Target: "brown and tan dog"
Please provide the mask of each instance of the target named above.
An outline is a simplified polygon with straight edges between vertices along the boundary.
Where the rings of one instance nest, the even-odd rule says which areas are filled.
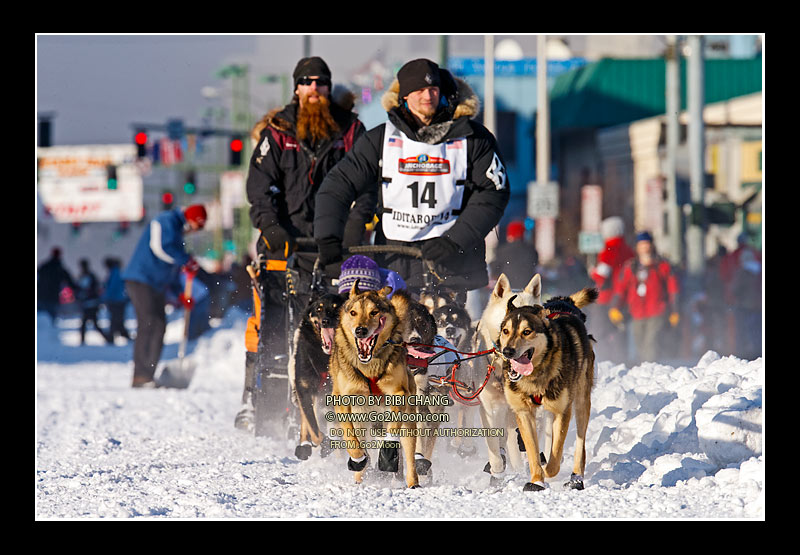
[[[407,350],[403,343],[404,326],[387,296],[392,290],[389,286],[377,291],[359,291],[357,280],[342,308],[329,363],[335,412],[350,456],[347,467],[355,472],[355,481],[361,484],[368,461],[367,451],[359,441],[367,439],[365,420],[359,421],[351,403],[336,403],[336,398],[355,396],[402,396],[403,400],[416,393],[415,383],[407,368]],[[414,433],[416,421],[399,417],[416,413],[413,403],[403,402],[369,407],[370,410],[382,410],[384,414],[392,414],[393,418],[386,426],[387,439],[381,448],[379,469],[388,471],[392,468],[380,468],[381,460],[397,457],[397,441],[402,446],[406,485],[410,488],[418,487],[419,483],[414,460],[416,441]]]
[[[538,408],[542,408],[554,414],[552,429],[553,437],[551,451],[543,470],[538,456],[528,456],[531,479],[524,487],[524,491],[538,491],[546,488],[544,477],[554,477],[559,473],[565,440],[572,413],[575,414],[577,434],[572,475],[566,486],[575,489],[583,489],[583,477],[586,463],[585,444],[591,405],[590,395],[594,380],[594,355],[590,337],[580,315],[566,311],[553,312],[540,305],[516,307],[513,296],[507,303],[507,313],[502,322],[496,346],[503,359],[503,381],[505,398],[515,415],[525,450],[530,454],[539,453],[535,416]],[[570,296],[576,307],[582,307],[596,299],[596,290],[586,289]]]

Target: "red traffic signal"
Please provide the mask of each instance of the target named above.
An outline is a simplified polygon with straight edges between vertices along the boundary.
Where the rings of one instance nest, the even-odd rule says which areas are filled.
[[[162,204],[162,208],[165,210],[171,209],[174,201],[174,197],[172,193],[167,191],[162,194],[161,200]]]
[[[241,156],[244,144],[241,138],[235,137],[230,141],[229,161],[229,165],[234,166],[241,166]]]
[[[143,158],[147,156],[146,147],[148,139],[147,133],[144,131],[138,131],[134,137],[134,141],[136,145],[137,149],[137,158]]]

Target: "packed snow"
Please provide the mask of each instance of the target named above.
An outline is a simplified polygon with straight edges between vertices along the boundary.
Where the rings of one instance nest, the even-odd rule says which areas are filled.
[[[689,366],[646,363],[631,367],[606,361],[598,362],[587,441],[586,490],[563,489],[572,468],[574,421],[570,427],[560,474],[548,481],[549,488],[540,492],[522,492],[528,473],[508,471],[503,485],[492,487],[482,469],[487,460],[484,439],[471,437],[478,454],[463,459],[450,448],[448,439],[440,439],[433,455],[433,477],[414,490],[389,475],[375,471],[361,484],[355,484],[342,450],[322,459],[317,448],[305,462],[294,457],[295,440],[255,436],[235,429],[232,422],[240,406],[244,374],[244,313],[231,309],[217,325],[190,345],[190,356],[200,365],[189,389],[131,389],[132,341],[107,346],[97,333],[87,331],[87,345],[79,345],[78,318],[62,319],[56,329],[42,313],[37,320],[36,401],[36,485],[35,516],[36,520],[130,519],[217,520],[240,519],[414,519],[435,520],[536,519],[764,520],[763,392],[764,358],[749,361],[710,352]],[[179,312],[171,314],[162,361],[176,358],[183,324]],[[475,412],[473,426],[481,426]]]

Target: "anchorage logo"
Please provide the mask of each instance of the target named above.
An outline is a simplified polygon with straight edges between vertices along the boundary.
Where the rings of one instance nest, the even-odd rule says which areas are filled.
[[[401,174],[410,175],[441,175],[450,173],[450,164],[448,160],[443,158],[429,156],[425,154],[398,160],[398,169]]]

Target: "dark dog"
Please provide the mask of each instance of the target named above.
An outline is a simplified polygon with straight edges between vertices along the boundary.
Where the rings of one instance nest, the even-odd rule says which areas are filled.
[[[598,289],[592,288],[587,288],[568,296],[558,296],[550,297],[543,305],[547,317],[551,319],[565,315],[570,315],[579,317],[584,324],[586,321],[586,315],[579,309],[596,301],[599,295]]]
[[[433,315],[436,325],[438,334],[446,339],[460,351],[468,352],[471,348],[473,329],[471,319],[467,311],[462,307],[452,303],[448,303],[440,306],[433,310]]]
[[[337,294],[324,294],[311,300],[305,310],[301,322],[294,334],[293,356],[290,362],[289,373],[301,418],[300,442],[295,451],[295,455],[300,459],[305,460],[311,455],[312,446],[319,446],[326,438],[319,425],[314,406],[323,393],[329,393],[331,388],[328,372],[328,365],[335,329],[339,322],[339,312],[346,298]],[[328,454],[323,451],[322,456]]]
[[[414,378],[418,395],[446,398],[448,387],[433,385],[428,378],[432,376],[441,376],[449,374],[451,366],[459,360],[458,355],[451,351],[437,348],[442,347],[455,350],[454,346],[437,332],[436,321],[426,306],[413,300],[409,295],[399,292],[392,297],[392,302],[403,317],[405,328],[403,336],[406,344],[408,369]],[[432,464],[431,460],[436,440],[436,431],[441,423],[437,419],[429,422],[418,422],[419,437],[416,444],[415,462],[418,475],[428,475]],[[445,405],[428,405],[423,403],[417,406],[419,413],[443,413],[446,409]]]

